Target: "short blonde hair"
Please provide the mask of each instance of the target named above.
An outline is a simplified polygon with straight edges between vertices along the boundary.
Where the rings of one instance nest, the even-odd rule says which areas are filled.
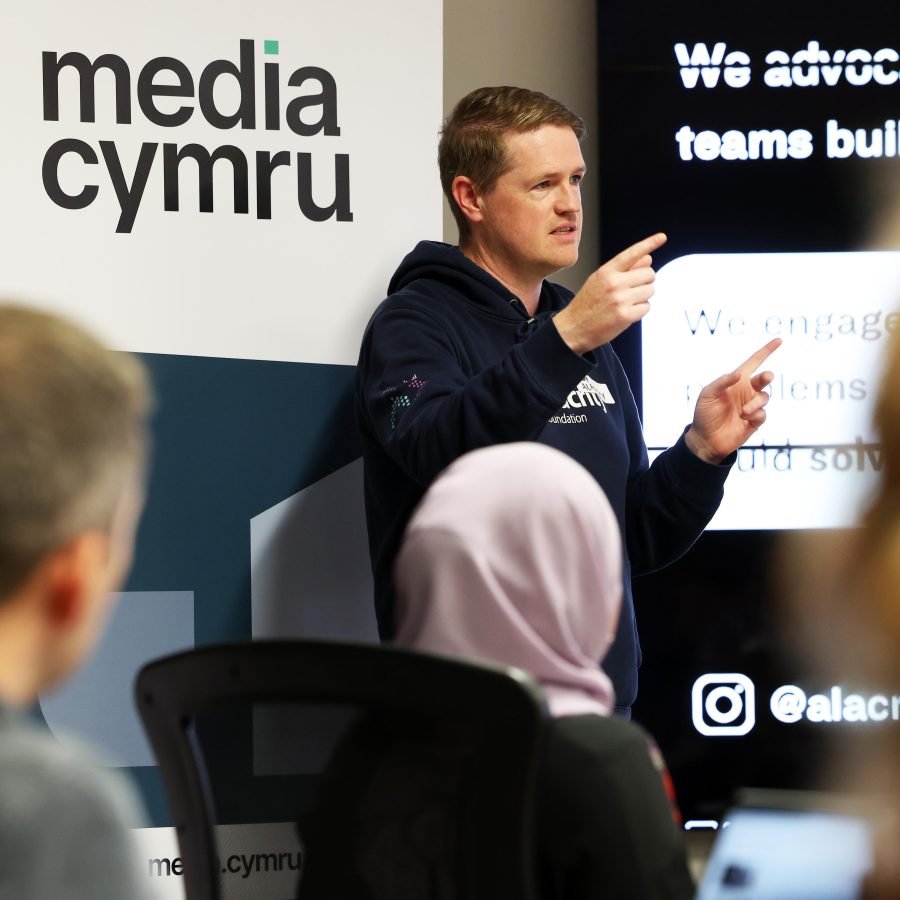
[[[119,501],[131,482],[142,475],[147,445],[147,419],[151,406],[151,391],[142,365],[129,353],[111,351],[81,327],[59,316],[16,304],[0,303],[0,601],[10,594],[49,552],[87,529],[109,530]]]
[[[461,243],[469,236],[469,223],[452,196],[452,183],[459,174],[470,178],[482,192],[488,192],[511,165],[506,145],[506,136],[511,133],[533,132],[546,125],[570,126],[580,142],[587,133],[583,119],[559,102],[539,92],[517,87],[499,86],[480,88],[463,97],[443,123],[438,150],[438,160],[442,187],[458,226]]]

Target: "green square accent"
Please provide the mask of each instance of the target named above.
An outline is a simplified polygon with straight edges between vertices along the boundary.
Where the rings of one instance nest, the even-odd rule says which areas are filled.
[[[279,55],[279,40],[264,40],[264,53],[267,55]]]

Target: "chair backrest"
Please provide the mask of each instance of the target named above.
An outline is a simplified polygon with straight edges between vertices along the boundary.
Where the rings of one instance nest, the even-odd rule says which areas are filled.
[[[387,647],[306,640],[266,640],[206,646],[153,661],[142,668],[136,680],[136,702],[159,765],[179,843],[188,900],[248,897],[273,900],[299,896],[303,900],[433,900],[533,900],[533,804],[540,735],[545,714],[541,692],[525,673]]]

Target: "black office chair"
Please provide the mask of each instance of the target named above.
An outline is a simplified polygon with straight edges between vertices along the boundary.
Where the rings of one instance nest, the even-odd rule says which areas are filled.
[[[525,673],[385,647],[304,640],[264,640],[203,647],[147,663],[136,677],[136,702],[159,765],[178,837],[187,897],[192,900],[245,896],[268,900],[298,897],[307,900],[534,900],[532,847],[534,779],[545,711],[540,690]]]

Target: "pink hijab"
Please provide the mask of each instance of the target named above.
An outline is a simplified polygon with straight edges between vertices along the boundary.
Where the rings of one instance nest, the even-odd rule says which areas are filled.
[[[608,649],[615,630],[622,595],[621,542],[618,523],[603,490],[579,463],[557,450],[536,442],[495,445],[466,454],[447,468],[426,493],[409,522],[394,570],[397,593],[397,645],[448,655],[494,662],[527,670],[541,683],[553,716],[588,713],[609,714],[614,701],[612,683],[598,665]]]

